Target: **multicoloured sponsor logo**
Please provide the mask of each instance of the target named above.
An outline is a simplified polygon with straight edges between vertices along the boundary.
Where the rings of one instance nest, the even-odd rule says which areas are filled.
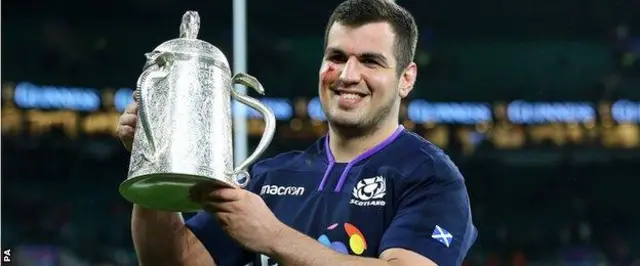
[[[361,255],[367,249],[367,245],[365,237],[359,229],[353,225],[349,223],[334,223],[327,228],[327,232],[319,237],[318,241],[328,247],[338,252],[345,254],[350,254],[349,251],[356,255]],[[343,228],[348,240],[348,244],[338,241],[332,241],[327,234],[336,235],[330,232],[335,230],[342,230]]]

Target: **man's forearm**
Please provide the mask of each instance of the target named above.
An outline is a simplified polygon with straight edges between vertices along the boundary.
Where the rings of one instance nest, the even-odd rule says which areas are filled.
[[[146,209],[134,204],[132,215],[131,226],[133,241],[140,265],[179,265],[180,254],[178,254],[181,247],[184,236],[177,231],[184,226],[184,221],[180,213],[164,212]]]
[[[391,265],[389,262],[374,258],[368,258],[346,255],[334,251],[311,238],[291,228],[284,226],[279,235],[274,241],[272,250],[268,251],[266,255],[276,260],[282,265],[289,266],[289,265],[304,266],[320,266],[351,265],[356,266],[360,265],[367,266],[387,266]]]

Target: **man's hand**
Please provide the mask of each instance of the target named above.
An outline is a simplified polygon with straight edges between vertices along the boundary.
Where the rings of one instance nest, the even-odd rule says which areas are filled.
[[[244,189],[226,187],[222,187],[216,184],[209,182],[198,184],[191,189],[190,194],[191,200],[201,204],[205,210],[218,219],[224,231],[232,238],[245,248],[256,253],[268,254],[272,251],[274,242],[277,241],[279,232],[287,226],[278,220],[260,196]]]
[[[126,107],[124,113],[120,117],[117,129],[117,134],[123,144],[128,151],[131,151],[137,120],[138,103],[134,101]]]

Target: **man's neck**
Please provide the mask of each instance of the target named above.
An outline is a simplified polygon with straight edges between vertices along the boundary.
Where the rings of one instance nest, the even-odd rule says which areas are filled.
[[[334,129],[330,128],[329,146],[336,162],[341,163],[346,163],[354,159],[368,150],[381,143],[391,136],[397,130],[399,123],[391,121],[378,128],[371,134],[358,138],[346,138]]]

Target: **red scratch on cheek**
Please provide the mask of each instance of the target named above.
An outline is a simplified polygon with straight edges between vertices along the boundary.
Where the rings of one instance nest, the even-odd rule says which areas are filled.
[[[324,68],[324,69],[321,73],[321,79],[323,83],[332,83],[336,81],[337,77],[337,67],[335,64],[331,63],[327,63],[327,64]]]

